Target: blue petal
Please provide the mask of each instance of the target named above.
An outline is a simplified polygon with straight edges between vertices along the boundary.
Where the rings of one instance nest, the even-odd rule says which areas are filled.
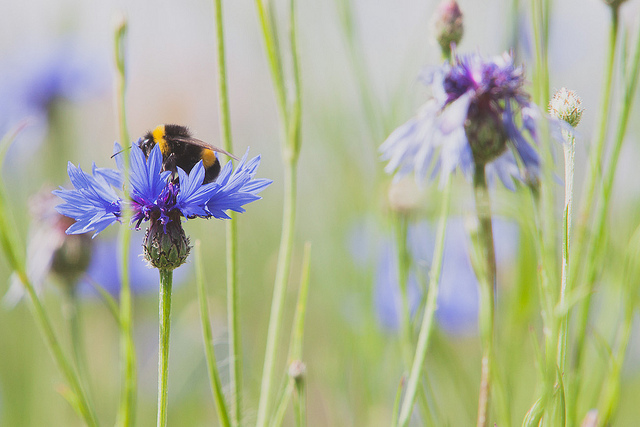
[[[207,198],[206,207],[211,216],[218,218],[225,219],[230,218],[224,211],[231,210],[238,212],[244,212],[243,206],[260,198],[257,194],[272,183],[270,180],[261,179],[255,180],[252,179],[255,174],[260,162],[259,156],[247,161],[248,153],[247,151],[234,171],[229,161],[223,168],[217,180],[208,187],[203,192],[202,197],[205,193]]]
[[[73,218],[77,221],[67,230],[67,234],[76,234],[94,231],[94,236],[109,225],[118,220],[121,208],[121,200],[109,185],[108,181],[100,174],[93,176],[87,174],[69,162],[68,171],[71,181],[75,188],[71,190],[62,188],[52,192],[66,202],[56,206],[56,210],[63,215]]]

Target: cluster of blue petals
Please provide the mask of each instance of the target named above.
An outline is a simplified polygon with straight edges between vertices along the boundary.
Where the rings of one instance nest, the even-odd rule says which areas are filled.
[[[498,176],[507,188],[514,189],[513,178],[531,180],[539,175],[540,159],[537,152],[528,141],[527,136],[536,143],[538,138],[536,130],[542,115],[523,90],[524,78],[522,67],[515,66],[511,56],[506,53],[501,56],[487,59],[478,54],[456,56],[453,62],[427,69],[420,78],[431,90],[432,96],[419,110],[416,116],[395,130],[380,147],[383,160],[389,160],[385,170],[389,173],[396,172],[397,178],[415,171],[417,181],[422,181],[431,170],[432,177],[439,171],[442,178],[459,168],[468,178],[472,176],[474,165],[472,150],[464,126],[476,116],[485,117],[489,114],[496,118],[495,122],[503,125],[504,134],[508,137],[508,150],[486,165],[488,177]],[[521,161],[525,171],[519,169],[516,155]],[[473,114],[479,111],[485,114]]]
[[[137,144],[132,144],[130,158],[130,201],[133,214],[132,222],[138,230],[141,223],[155,217],[165,225],[178,216],[190,219],[198,217],[228,219],[227,210],[244,212],[243,205],[261,198],[258,194],[273,181],[265,179],[254,179],[260,160],[260,156],[247,160],[248,150],[234,171],[230,161],[225,165],[216,181],[203,185],[205,171],[202,161],[198,162],[189,173],[178,168],[178,182],[171,179],[171,172],[162,171],[162,155],[157,144],[153,149],[147,159]],[[76,219],[76,223],[67,230],[68,234],[94,232],[94,236],[121,217],[124,202],[114,190],[122,187],[122,154],[118,154],[115,159],[120,171],[93,167],[93,176],[86,173],[69,162],[68,171],[74,189],[68,190],[63,188],[53,192],[66,202],[56,207],[60,214]],[[121,147],[116,143],[115,151],[120,153]]]

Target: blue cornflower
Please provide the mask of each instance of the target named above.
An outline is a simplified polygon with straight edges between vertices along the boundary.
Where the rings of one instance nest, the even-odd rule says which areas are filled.
[[[542,116],[523,88],[525,80],[522,67],[515,66],[511,56],[506,53],[501,56],[487,59],[478,54],[455,56],[453,62],[429,69],[422,74],[422,80],[431,90],[432,96],[419,110],[416,116],[395,130],[380,147],[383,160],[389,160],[385,169],[388,173],[397,172],[398,177],[414,171],[418,180],[422,181],[431,169],[433,174],[440,171],[441,179],[459,168],[467,177],[471,177],[475,166],[486,166],[487,175],[498,175],[507,188],[514,189],[512,178],[532,180],[539,176],[540,159],[537,152],[528,141],[526,135],[537,143],[537,122]],[[524,174],[519,170],[517,158],[524,168]]]
[[[80,101],[106,92],[109,87],[109,76],[96,58],[83,49],[79,48],[73,40],[67,38],[32,49],[22,49],[14,55],[3,57],[0,63],[0,126],[5,127],[12,126],[20,120],[31,117],[36,125],[42,127],[46,122],[51,108],[54,103],[61,100],[72,101]]]
[[[178,180],[171,179],[171,172],[162,170],[162,155],[159,146],[155,146],[147,159],[137,143],[131,146],[130,163],[130,182],[131,186],[130,201],[133,213],[132,222],[138,230],[143,221],[160,221],[165,231],[168,223],[179,222],[179,218],[229,218],[223,210],[244,211],[243,205],[259,199],[258,193],[268,186],[272,181],[264,179],[253,179],[260,160],[259,156],[246,162],[248,151],[233,173],[231,164],[227,163],[216,181],[202,185],[204,177],[204,168],[201,161],[188,173],[178,168]],[[76,223],[66,231],[70,234],[84,233],[92,231],[96,234],[112,223],[121,219],[124,200],[116,194],[114,188],[121,188],[122,176],[118,171],[93,167],[93,176],[86,173],[79,167],[69,164],[69,175],[75,188],[70,190],[63,189],[53,192],[66,202],[56,207],[59,213],[75,219]],[[122,167],[121,159],[115,158],[120,168]],[[122,151],[116,143],[115,152]]]

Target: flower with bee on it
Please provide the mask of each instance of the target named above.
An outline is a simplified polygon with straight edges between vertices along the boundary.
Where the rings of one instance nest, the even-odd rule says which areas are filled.
[[[202,161],[198,162],[189,173],[178,168],[178,180],[171,179],[171,171],[163,171],[163,160],[159,145],[152,148],[147,159],[138,144],[132,144],[130,159],[130,195],[125,201],[114,190],[122,187],[122,175],[119,171],[94,167],[91,176],[69,162],[68,170],[74,189],[53,191],[66,202],[57,206],[58,212],[77,221],[65,231],[69,234],[94,232],[94,236],[111,224],[121,220],[124,203],[129,203],[132,211],[132,222],[138,230],[142,222],[150,221],[144,244],[146,258],[155,267],[163,269],[174,269],[185,261],[189,251],[188,240],[181,226],[181,219],[212,218],[228,219],[227,211],[244,212],[243,205],[262,198],[257,194],[273,182],[266,179],[253,179],[260,162],[260,155],[247,161],[248,151],[234,170],[230,162],[225,165],[215,181],[203,185],[205,170]],[[116,144],[116,163],[122,170],[121,147]]]

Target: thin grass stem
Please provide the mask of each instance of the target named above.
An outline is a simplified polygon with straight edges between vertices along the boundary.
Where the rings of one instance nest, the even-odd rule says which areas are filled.
[[[409,376],[406,393],[400,411],[399,420],[398,424],[403,427],[408,425],[415,401],[423,371],[436,309],[437,307],[437,298],[444,251],[445,236],[451,188],[451,179],[447,178],[444,188],[441,208],[431,269],[429,285],[426,304],[415,353]]]
[[[196,282],[199,302],[206,360],[210,383],[216,406],[219,421],[221,426],[226,427],[231,426],[229,416],[215,356],[213,341],[213,335],[210,320],[208,305],[208,299],[205,286],[204,275],[204,270],[202,261],[200,240],[196,240],[195,245]]]
[[[132,426],[135,422],[137,388],[135,347],[133,339],[132,310],[132,299],[129,275],[129,255],[131,236],[131,230],[125,226],[120,229],[119,252],[121,269],[120,274],[120,312],[119,316],[120,332],[121,384],[121,392],[120,403],[116,425],[124,427]],[[117,23],[114,34],[114,58],[116,70],[116,96],[117,114],[121,144],[130,144],[127,122],[126,109],[126,59],[125,55],[126,47],[127,21],[123,16]],[[129,176],[129,156],[121,156],[123,161],[124,169],[123,169],[125,192]],[[123,204],[122,216],[121,221],[125,224],[130,224],[131,212],[128,204]]]
[[[227,303],[227,312],[229,332],[229,361],[230,379],[229,388],[233,403],[232,414],[234,425],[239,425],[242,419],[242,355],[240,333],[237,267],[237,243],[238,237],[237,224],[232,212],[231,220],[226,222],[226,235]],[[220,123],[223,148],[230,153],[233,149],[226,68],[226,60],[223,19],[222,0],[215,0],[215,21],[217,42],[216,46],[217,60],[217,75]]]

